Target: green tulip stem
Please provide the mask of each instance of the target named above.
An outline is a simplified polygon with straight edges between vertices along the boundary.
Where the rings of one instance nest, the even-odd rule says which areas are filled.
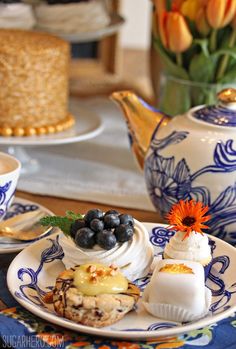
[[[209,45],[210,52],[214,52],[216,50],[217,46],[217,29],[213,29],[211,33]]]
[[[225,54],[222,59],[220,63],[219,69],[217,73],[217,81],[221,79],[224,75],[228,65],[229,59],[229,55]],[[229,39],[228,46],[228,48],[233,48],[235,44],[236,40],[236,29],[233,29],[233,30]]]
[[[176,53],[176,61],[178,65],[178,66],[182,67],[183,63],[183,58],[181,53],[179,52],[180,53]]]

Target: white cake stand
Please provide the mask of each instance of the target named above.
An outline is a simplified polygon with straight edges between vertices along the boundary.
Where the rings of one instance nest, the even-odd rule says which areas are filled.
[[[101,133],[103,129],[102,119],[94,113],[80,107],[77,99],[72,98],[70,101],[70,112],[74,115],[76,122],[73,127],[63,132],[39,136],[23,137],[0,137],[0,150],[8,153],[16,157],[22,163],[22,174],[29,174],[37,172],[40,167],[40,163],[36,159],[32,159],[28,154],[26,148],[34,146],[42,146],[59,145],[78,142],[84,141],[95,137]]]
[[[55,31],[50,30],[46,30],[38,25],[35,29],[38,31],[47,31],[47,32],[58,36],[67,41],[71,43],[80,43],[96,41],[108,36],[112,35],[117,32],[124,23],[125,22],[124,18],[117,14],[111,14],[110,17],[111,19],[109,24],[103,28],[96,30],[96,31],[72,33],[63,33]]]

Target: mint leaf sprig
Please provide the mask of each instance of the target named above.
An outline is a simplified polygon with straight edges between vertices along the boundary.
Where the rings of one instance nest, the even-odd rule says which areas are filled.
[[[71,226],[75,221],[79,219],[83,219],[83,215],[74,213],[73,211],[66,211],[66,216],[46,216],[40,219],[39,223],[43,226],[48,226],[57,227],[61,229],[65,235],[70,235],[70,230]]]

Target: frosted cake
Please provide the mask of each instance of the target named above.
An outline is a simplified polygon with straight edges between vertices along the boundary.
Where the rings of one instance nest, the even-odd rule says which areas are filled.
[[[70,51],[68,43],[58,38],[48,34],[21,30],[0,29],[0,74],[1,78],[0,101],[0,135],[5,136],[26,136],[47,134],[61,131],[72,126],[74,122],[74,118],[68,113],[68,75]]]

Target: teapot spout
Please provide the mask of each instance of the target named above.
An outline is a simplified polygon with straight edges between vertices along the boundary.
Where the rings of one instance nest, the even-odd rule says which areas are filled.
[[[153,107],[150,106],[144,101],[140,98],[134,93],[130,91],[121,91],[112,93],[111,99],[118,103],[121,108],[123,112],[128,125],[128,130],[130,138],[132,150],[141,168],[143,169],[144,165],[145,156],[148,150],[151,141],[152,135],[156,128],[161,126],[165,126],[169,121],[170,117],[162,113]]]

